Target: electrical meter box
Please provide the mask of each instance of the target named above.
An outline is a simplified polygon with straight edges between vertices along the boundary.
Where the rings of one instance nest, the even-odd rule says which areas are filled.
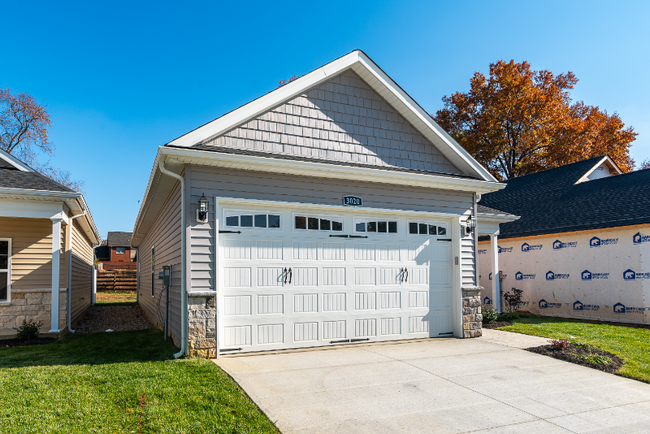
[[[171,266],[169,265],[165,265],[167,266],[163,266],[162,277],[164,286],[170,286],[171,284]]]

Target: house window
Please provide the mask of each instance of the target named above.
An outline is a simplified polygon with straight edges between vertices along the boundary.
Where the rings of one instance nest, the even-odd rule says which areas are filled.
[[[294,218],[294,229],[298,230],[321,231],[326,231],[341,232],[343,229],[343,224],[342,219],[338,218],[325,217],[321,216],[306,216],[296,215]]]
[[[372,221],[356,219],[355,222],[355,232],[360,233],[394,234],[398,233],[397,225],[397,221]]]
[[[10,270],[11,240],[9,239],[0,239],[0,302],[9,300],[9,293],[11,280],[10,275]]]
[[[273,214],[231,211],[227,211],[225,215],[225,223],[226,227],[244,228],[271,229],[280,229],[280,215]]]
[[[434,224],[415,222],[409,222],[408,225],[410,235],[421,235],[436,236],[434,235],[442,236],[446,235],[447,231],[446,226],[438,226]]]
[[[119,255],[125,254],[125,247],[117,247],[116,250],[116,254],[121,254]]]

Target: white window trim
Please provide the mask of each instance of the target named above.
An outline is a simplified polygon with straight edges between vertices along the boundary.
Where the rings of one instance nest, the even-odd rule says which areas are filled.
[[[223,218],[220,224],[220,229],[224,229],[233,228],[246,230],[271,231],[283,231],[284,229],[283,216],[281,211],[270,209],[271,210],[259,209],[254,211],[249,209],[239,209],[227,208],[223,210]],[[254,216],[263,214],[267,216],[267,227],[242,227],[241,225],[235,226],[230,226],[226,225],[226,218],[232,216],[237,216],[241,217],[242,213],[244,215],[250,215]],[[268,215],[278,215],[280,218],[280,228],[274,228],[268,227]]]
[[[126,254],[126,248],[124,247],[116,247],[116,251],[115,252],[116,254],[120,254],[121,255]],[[121,249],[124,251],[121,253],[119,253],[118,250]]]
[[[395,237],[396,236],[400,236],[400,229],[399,220],[389,218],[375,217],[371,216],[367,217],[356,217],[356,215],[353,219],[353,230],[355,234],[374,235]],[[357,231],[357,223],[366,222],[378,222],[380,221],[393,222],[397,222],[397,232],[393,233],[387,232],[377,232]],[[408,224],[407,229],[408,231]]]
[[[12,238],[0,238],[0,241],[8,241],[8,258],[7,269],[0,269],[0,272],[7,272],[7,300],[0,300],[0,304],[11,304],[11,279],[12,257]]]
[[[345,217],[341,215],[315,213],[301,212],[292,212],[291,222],[292,232],[297,233],[306,233],[319,234],[317,233],[328,234],[332,233],[335,234],[342,234],[346,231]],[[320,226],[320,219],[329,219],[330,221],[335,220],[342,224],[342,231],[327,230],[323,230],[298,229],[295,226],[295,219],[297,216],[309,218],[315,218],[319,219],[319,228]]]
[[[448,223],[440,221],[434,221],[422,219],[423,220],[417,220],[407,219],[406,224],[406,233],[407,237],[425,237],[423,236],[432,237],[451,238],[450,236]],[[411,223],[433,225],[437,226],[436,235],[424,234],[411,234],[409,228]],[[442,235],[439,234],[439,228],[443,226],[446,230],[446,234]]]

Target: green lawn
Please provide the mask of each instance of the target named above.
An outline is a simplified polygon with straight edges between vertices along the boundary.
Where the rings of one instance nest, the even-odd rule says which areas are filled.
[[[278,430],[224,372],[208,360],[175,360],[172,354],[178,350],[169,342],[163,342],[163,333],[155,329],[69,336],[62,341],[46,345],[8,348],[0,348],[0,433],[274,433]]]
[[[590,343],[601,349],[616,355],[626,362],[618,373],[623,376],[650,383],[650,330],[641,328],[588,323],[558,318],[536,317],[525,317],[513,321],[513,325],[499,329],[555,339],[566,339]]]

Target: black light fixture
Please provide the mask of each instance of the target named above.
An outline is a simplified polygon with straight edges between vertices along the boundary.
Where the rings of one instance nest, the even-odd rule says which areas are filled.
[[[477,224],[476,219],[472,216],[470,215],[467,219],[466,223],[465,224],[465,230],[467,235],[470,235],[474,229],[475,229]]]
[[[208,219],[208,207],[209,203],[207,198],[206,198],[204,194],[203,194],[198,203],[197,214],[196,220],[200,223],[207,223]]]

